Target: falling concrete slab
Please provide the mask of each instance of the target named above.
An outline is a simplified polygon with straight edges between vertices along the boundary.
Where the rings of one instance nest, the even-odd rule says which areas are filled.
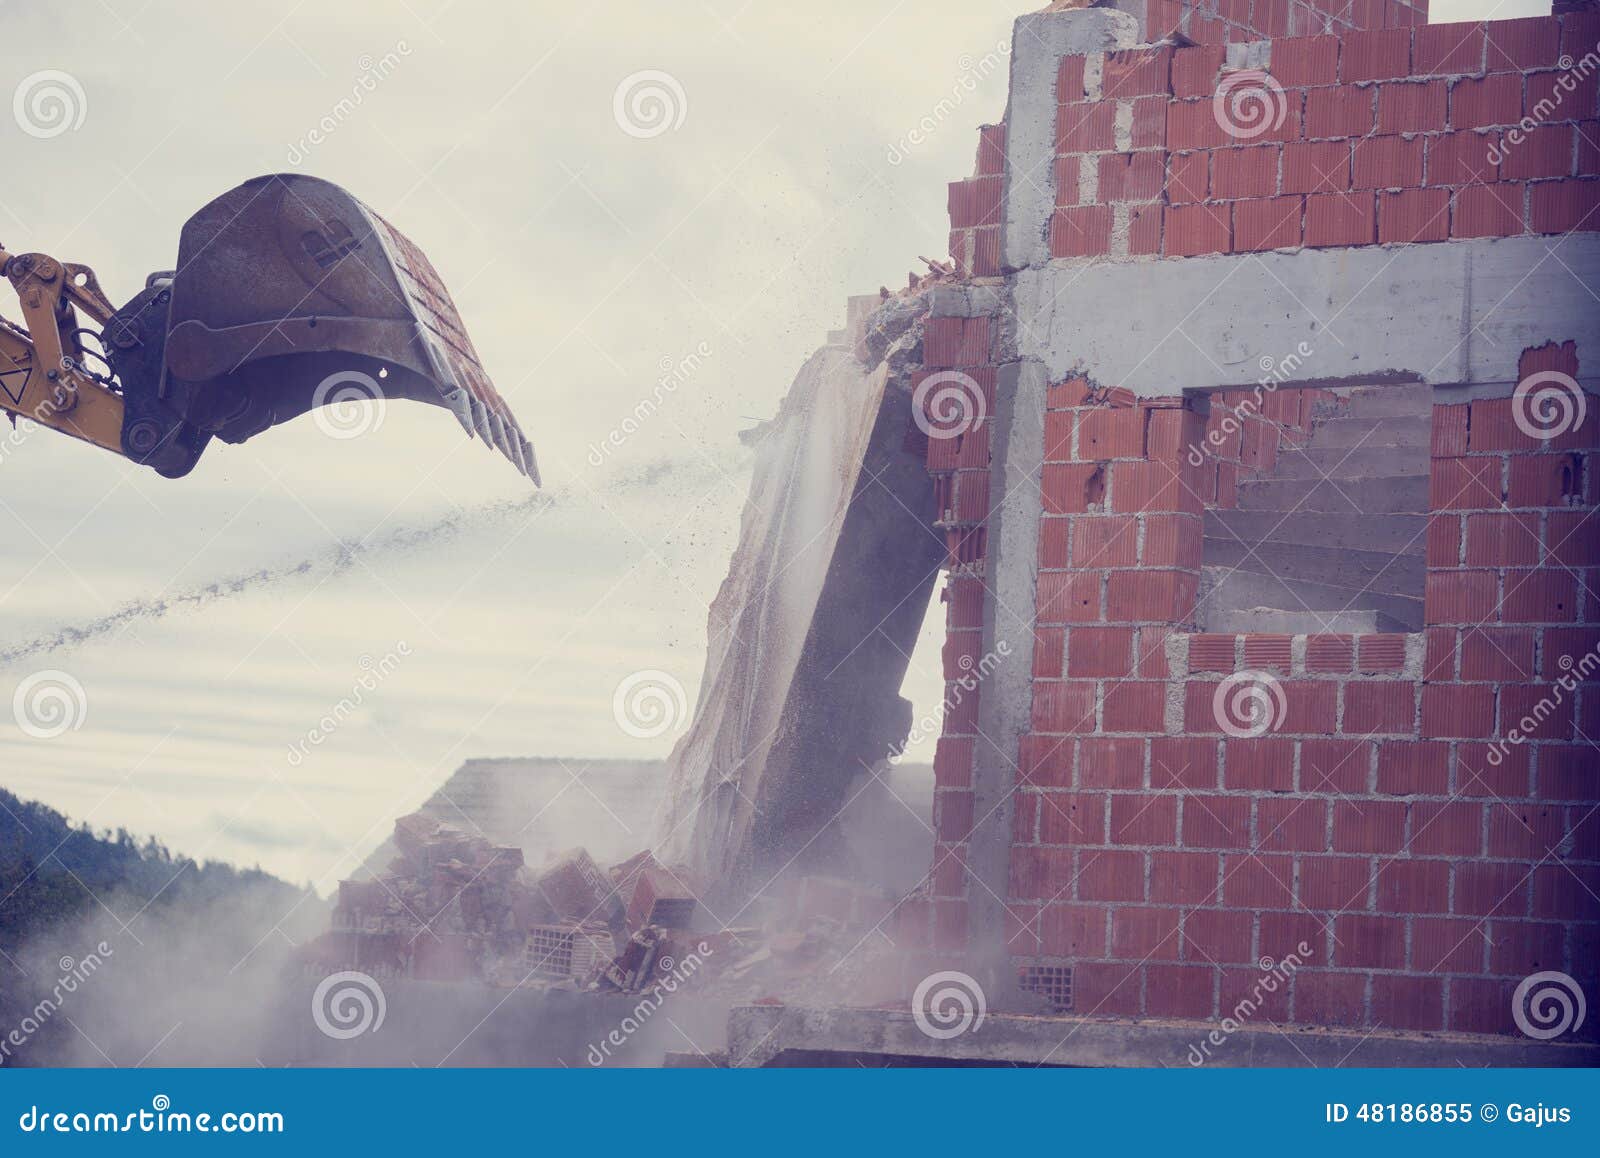
[[[710,609],[708,656],[693,724],[671,754],[667,801],[657,849],[664,862],[686,864],[723,895],[746,900],[784,869],[826,864],[842,844],[832,824],[854,788],[905,741],[911,721],[910,706],[898,694],[944,554],[933,527],[937,513],[921,450],[909,437],[912,369],[918,359],[924,303],[893,299],[873,313],[857,298],[849,331],[806,361],[762,442],[730,572]]]

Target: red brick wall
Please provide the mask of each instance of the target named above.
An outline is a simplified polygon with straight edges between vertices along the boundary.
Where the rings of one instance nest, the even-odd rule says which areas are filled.
[[[1148,40],[1155,41],[1174,31],[1181,31],[1199,43],[1208,44],[1316,34],[1335,29],[1381,29],[1426,24],[1428,8],[1427,0],[1409,4],[1401,0],[1200,0],[1196,4],[1174,0],[1148,0]]]
[[[1322,247],[1600,229],[1600,119],[1596,119],[1600,72],[1581,78],[1556,66],[1563,57],[1579,62],[1600,45],[1600,16],[1591,14],[1365,31],[1273,41],[1267,78],[1245,82],[1246,97],[1223,68],[1222,45],[1135,50],[1107,55],[1095,100],[1084,95],[1096,87],[1085,57],[1063,57],[1058,85],[1057,211],[1051,229],[1051,253],[1058,258],[1126,254],[1175,257],[1299,246]],[[1119,143],[1115,128],[1119,104],[1130,107],[1131,134]],[[1119,205],[1130,223],[1125,239],[1113,238]],[[1514,128],[1526,115],[1538,122],[1529,132]]]

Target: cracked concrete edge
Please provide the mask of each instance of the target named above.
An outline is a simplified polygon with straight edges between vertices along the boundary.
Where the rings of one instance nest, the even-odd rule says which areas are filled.
[[[1194,1021],[1020,1016],[989,1012],[967,1031],[945,1039],[924,1034],[909,1010],[762,1005],[734,1007],[729,1016],[729,1065],[767,1066],[788,1048],[834,1053],[907,1056],[939,1061],[986,1061],[1032,1065],[1196,1068],[1193,1051],[1210,1067],[1277,1066],[1292,1067],[1395,1066],[1593,1067],[1600,1064],[1600,1044],[1544,1042],[1523,1038],[1453,1033],[1425,1034],[1391,1030],[1318,1029],[1245,1024],[1225,1033],[1223,1021]],[[1221,1045],[1211,1043],[1213,1033],[1222,1036]]]
[[[1140,23],[1135,16],[1108,7],[1054,12],[1035,12],[1018,17],[1013,26],[1008,106],[1005,114],[1006,150],[1002,268],[1017,269],[1050,261],[1048,231],[1055,204],[1053,163],[1056,127],[1056,85],[1060,57],[1132,47],[1138,42]]]

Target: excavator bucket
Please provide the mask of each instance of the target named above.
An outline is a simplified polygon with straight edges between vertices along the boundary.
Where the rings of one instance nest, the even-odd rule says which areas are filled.
[[[182,230],[176,272],[151,275],[145,291],[124,307],[106,328],[109,354],[127,382],[143,359],[160,378],[153,397],[129,390],[124,452],[172,476],[187,471],[210,435],[235,444],[320,406],[337,405],[357,396],[420,401],[448,408],[470,436],[482,437],[536,483],[540,480],[532,446],[484,370],[454,304],[432,264],[408,238],[343,188],[310,176],[278,174],[253,179],[215,199],[190,218]]]

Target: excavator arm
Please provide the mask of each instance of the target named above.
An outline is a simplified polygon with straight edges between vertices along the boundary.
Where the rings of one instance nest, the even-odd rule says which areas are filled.
[[[471,437],[480,437],[538,484],[533,448],[485,372],[448,292],[430,262],[410,240],[342,188],[313,177],[280,174],[253,179],[216,199],[189,219],[181,233],[176,270],[149,275],[144,290],[119,309],[104,295],[92,270],[38,253],[13,255],[0,248],[0,270],[18,294],[23,326],[0,319],[0,409],[123,455],[170,478],[188,474],[212,437],[236,444],[315,408],[345,405],[354,397],[416,400],[449,409]],[[97,350],[84,347],[85,335],[94,337]]]

